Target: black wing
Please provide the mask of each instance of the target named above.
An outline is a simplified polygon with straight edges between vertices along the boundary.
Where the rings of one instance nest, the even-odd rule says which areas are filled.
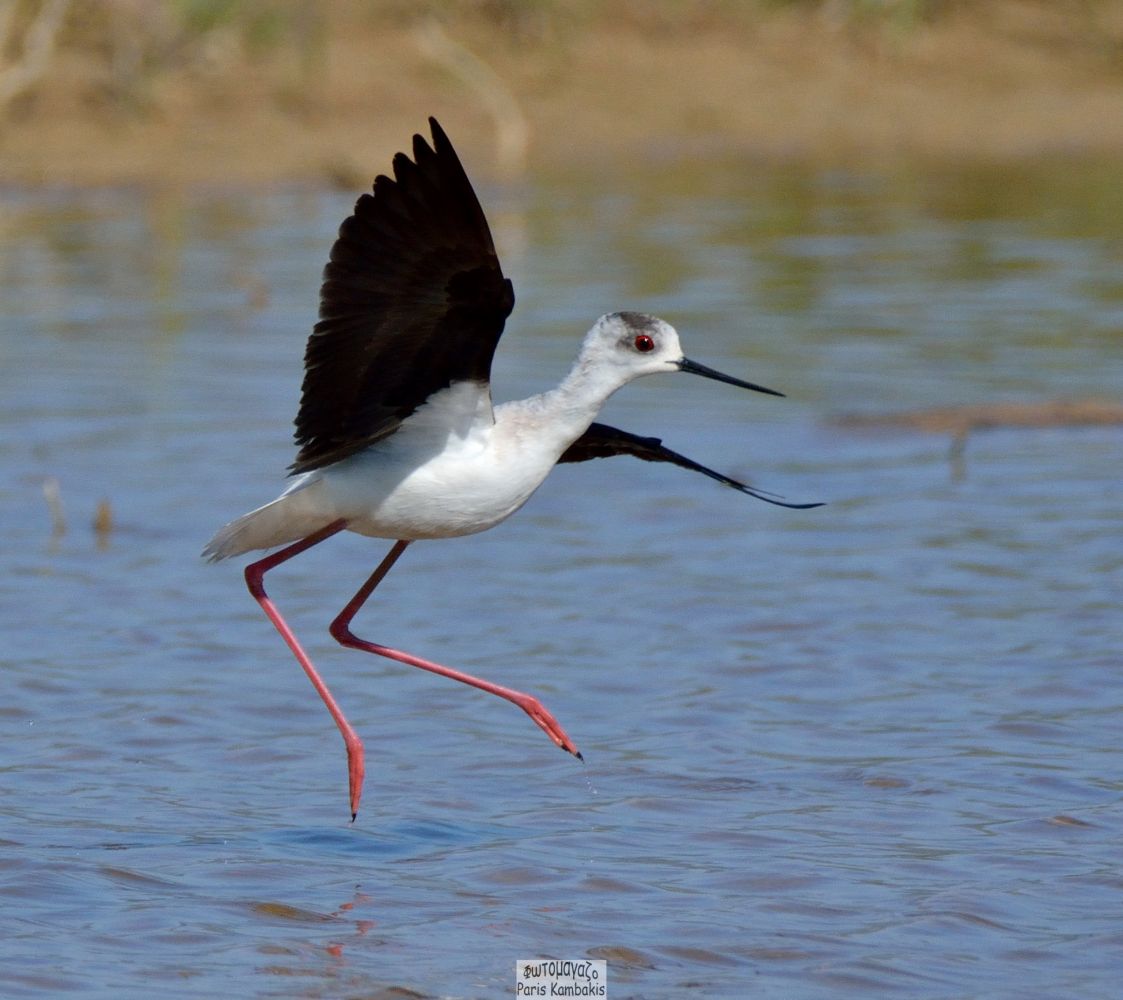
[[[592,423],[583,435],[574,442],[559,458],[558,463],[575,462],[619,455],[630,455],[646,461],[665,462],[698,472],[739,491],[769,503],[793,509],[809,509],[823,505],[821,503],[795,504],[783,501],[706,467],[664,446],[659,438],[638,436],[600,423]]]
[[[503,276],[484,213],[452,145],[435,119],[430,118],[433,146],[418,134],[413,139],[413,161],[401,152],[393,160],[394,178],[378,175],[371,194],[362,195],[342,225],[323,275],[319,319],[306,346],[304,386],[294,436],[301,450],[289,471],[300,473],[334,463],[393,433],[405,418],[434,393],[460,380],[488,383],[493,353],[515,300],[511,282]]]

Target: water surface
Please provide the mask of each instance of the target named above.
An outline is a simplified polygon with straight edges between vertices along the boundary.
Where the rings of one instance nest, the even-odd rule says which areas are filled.
[[[482,194],[520,300],[493,372],[497,399],[526,395],[558,380],[594,317],[617,307],[656,311],[678,326],[690,357],[789,393],[782,401],[679,375],[631,385],[610,402],[605,418],[792,499],[830,501],[807,513],[772,508],[681,471],[622,459],[561,468],[515,519],[480,537],[413,546],[355,625],[358,632],[540,695],[586,754],[584,766],[558,752],[516,708],[441,679],[333,645],[325,626],[382,555],[380,542],[339,537],[270,576],[273,592],[368,743],[368,786],[358,824],[348,825],[343,745],[304,677],[243,587],[239,565],[205,566],[197,552],[219,523],[275,495],[292,454],[290,434],[322,260],[352,195],[320,191],[5,191],[0,206],[0,383],[6,411],[0,454],[3,781],[0,785],[0,956],[5,996],[513,996],[517,958],[607,958],[610,996],[1113,997],[1123,966],[1123,882],[1119,876],[1123,750],[1121,428],[997,430],[972,436],[958,469],[942,436],[838,428],[838,413],[1095,395],[1118,399],[1123,385],[1123,263],[1117,171],[1095,165],[868,175],[726,163],[688,170],[666,165],[607,184],[570,176]],[[68,530],[54,534],[42,483],[56,480]],[[112,531],[91,527],[100,500],[112,510]]]

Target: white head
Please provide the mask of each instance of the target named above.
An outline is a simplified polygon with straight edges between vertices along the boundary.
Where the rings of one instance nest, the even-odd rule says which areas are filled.
[[[677,370],[683,355],[676,330],[664,321],[649,315],[633,312],[615,312],[600,317],[587,334],[580,352],[580,363],[584,366],[613,374],[613,379],[622,384],[644,375]]]
[[[596,321],[583,342],[578,363],[579,367],[612,381],[619,387],[638,377],[663,372],[684,371],[749,389],[775,395],[782,394],[755,384],[740,380],[689,360],[684,356],[676,329],[657,317],[636,312],[623,311],[605,315]]]

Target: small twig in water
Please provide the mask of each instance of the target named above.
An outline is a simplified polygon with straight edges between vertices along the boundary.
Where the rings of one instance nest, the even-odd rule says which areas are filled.
[[[51,476],[45,479],[42,485],[43,494],[51,516],[52,524],[52,537],[60,537],[66,533],[67,527],[61,496],[60,484],[56,477]]]

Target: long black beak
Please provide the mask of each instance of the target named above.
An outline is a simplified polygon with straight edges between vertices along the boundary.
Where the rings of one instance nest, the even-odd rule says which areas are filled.
[[[743,388],[771,395],[783,397],[783,393],[752,383],[738,379],[683,357],[678,363],[679,370]]]

